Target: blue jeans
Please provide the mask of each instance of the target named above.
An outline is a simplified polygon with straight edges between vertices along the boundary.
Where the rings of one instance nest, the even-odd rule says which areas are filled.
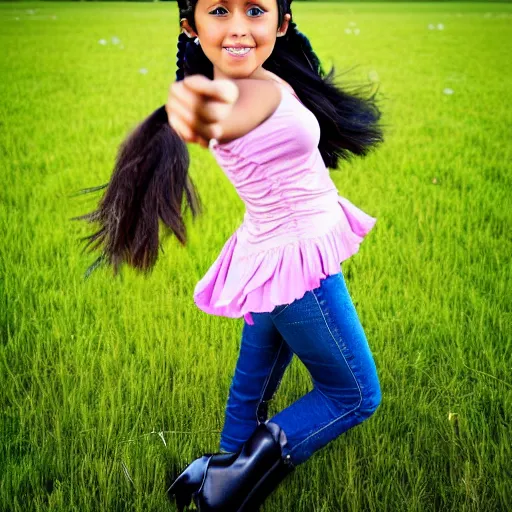
[[[300,359],[310,373],[313,389],[268,420],[277,423],[284,431],[288,441],[283,450],[283,455],[289,455],[293,464],[297,465],[307,460],[312,454],[349,429],[365,420],[375,412],[381,401],[381,392],[375,364],[363,329],[345,283],[342,272],[322,279],[319,287],[308,292],[301,298],[290,303],[276,306],[272,312],[252,314],[254,326],[244,322],[240,351],[229,392],[225,414],[225,421],[220,440],[220,451],[237,451],[251,435],[259,423],[258,410],[273,397],[294,354]]]

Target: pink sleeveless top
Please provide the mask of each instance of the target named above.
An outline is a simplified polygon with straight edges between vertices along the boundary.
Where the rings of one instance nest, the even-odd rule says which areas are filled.
[[[287,304],[303,297],[306,292],[318,287],[321,279],[340,272],[340,263],[357,252],[364,237],[373,227],[377,219],[366,214],[345,198],[340,196],[319,151],[320,127],[316,118],[285,85],[280,83],[282,92],[281,102],[272,115],[251,131],[240,138],[221,144],[213,138],[209,146],[222,170],[233,184],[246,207],[243,222],[226,242],[218,256],[194,290],[194,303],[206,313],[234,318],[243,316],[249,325],[253,325],[252,312],[271,312],[276,305]]]

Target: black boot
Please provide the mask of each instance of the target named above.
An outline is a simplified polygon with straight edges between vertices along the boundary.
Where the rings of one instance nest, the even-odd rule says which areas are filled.
[[[200,512],[253,512],[257,511],[263,502],[287,475],[293,471],[294,466],[288,456],[283,458],[282,450],[287,441],[285,433],[277,423],[268,422],[259,424],[253,433],[237,453],[210,456],[206,463],[202,462],[202,467],[206,466],[204,477],[199,489],[193,493],[194,502]]]

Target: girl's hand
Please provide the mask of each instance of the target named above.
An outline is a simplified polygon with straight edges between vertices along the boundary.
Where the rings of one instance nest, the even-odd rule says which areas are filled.
[[[206,76],[197,74],[189,76],[180,81],[172,83],[170,87],[168,101],[165,106],[170,125],[185,142],[195,142],[206,148],[212,138],[219,139],[222,135],[222,128],[219,122],[228,117],[234,104],[238,100],[239,91],[237,86],[232,80],[224,79],[210,80]]]

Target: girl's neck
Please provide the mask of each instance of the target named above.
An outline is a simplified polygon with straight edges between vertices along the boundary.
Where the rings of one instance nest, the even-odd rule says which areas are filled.
[[[260,66],[250,77],[251,78],[269,80],[273,80],[278,82],[282,84],[288,88],[290,92],[294,93],[293,88],[285,81],[275,74],[267,70]],[[219,76],[219,73],[214,70],[214,79],[223,78],[229,78],[223,75]]]

